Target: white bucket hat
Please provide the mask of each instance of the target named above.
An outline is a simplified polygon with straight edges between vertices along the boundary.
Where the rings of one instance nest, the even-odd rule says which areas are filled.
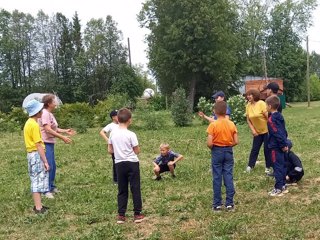
[[[34,99],[30,101],[29,101],[26,106],[25,108],[28,113],[29,117],[33,116],[40,112],[43,108],[44,104]]]

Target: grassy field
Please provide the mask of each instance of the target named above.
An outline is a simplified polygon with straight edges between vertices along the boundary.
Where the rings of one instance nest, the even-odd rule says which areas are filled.
[[[171,125],[162,131],[149,131],[133,126],[133,130],[137,133],[141,148],[140,160],[142,189],[144,212],[148,218],[142,224],[134,224],[132,220],[132,201],[129,201],[128,211],[129,221],[123,225],[116,225],[117,206],[116,204],[117,188],[112,182],[111,169],[111,159],[106,152],[106,145],[98,134],[100,129],[91,129],[85,134],[79,134],[74,137],[75,143],[68,146],[59,141],[56,146],[56,155],[58,168],[56,182],[62,193],[52,200],[44,199],[44,204],[50,207],[50,212],[44,216],[35,216],[32,211],[33,204],[29,190],[29,180],[27,172],[27,163],[22,134],[0,134],[0,239],[178,239],[320,239],[319,213],[320,209],[320,152],[319,148],[320,138],[319,127],[320,103],[312,104],[312,108],[307,109],[305,104],[293,104],[293,107],[284,110],[289,136],[294,142],[293,151],[301,157],[305,170],[305,176],[298,186],[290,188],[288,194],[278,198],[267,197],[267,192],[271,190],[274,184],[273,179],[264,175],[263,155],[253,172],[249,174],[244,173],[251,145],[252,138],[247,125],[239,126],[240,145],[234,148],[235,156],[235,171],[234,175],[236,190],[235,200],[236,211],[216,214],[211,211],[212,195],[212,178],[210,170],[210,153],[206,146],[206,126],[196,119],[191,127],[176,128]],[[169,142],[173,150],[184,155],[185,159],[177,165],[176,180],[166,174],[161,182],[152,181],[152,158],[158,154],[159,143]]]

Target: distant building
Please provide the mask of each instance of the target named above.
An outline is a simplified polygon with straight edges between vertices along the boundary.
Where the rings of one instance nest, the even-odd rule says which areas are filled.
[[[261,99],[263,99],[263,100],[267,98],[266,90],[266,86],[271,82],[275,82],[278,83],[279,87],[279,90],[278,95],[282,95],[284,90],[283,85],[283,80],[280,78],[267,78],[256,76],[247,76],[243,79],[244,81],[244,86],[240,87],[239,90],[241,94],[245,94],[249,89],[256,89],[260,91],[261,95]]]

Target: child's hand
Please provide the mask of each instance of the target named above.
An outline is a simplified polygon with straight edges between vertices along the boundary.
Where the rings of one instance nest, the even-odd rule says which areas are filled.
[[[203,118],[204,116],[204,114],[201,110],[200,112],[199,110],[198,115]]]
[[[47,161],[45,164],[44,162],[45,171],[49,171],[50,169],[50,167]]]
[[[283,152],[288,152],[289,148],[288,150],[288,146],[284,147],[282,149]]]

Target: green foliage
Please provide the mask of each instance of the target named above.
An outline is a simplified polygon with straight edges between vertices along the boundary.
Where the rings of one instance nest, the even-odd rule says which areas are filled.
[[[11,111],[8,115],[8,120],[12,122],[21,129],[23,129],[23,127],[28,118],[28,115],[24,112],[23,108],[19,107],[13,107]]]
[[[105,100],[101,101],[100,100],[94,108],[95,116],[95,123],[96,123],[100,126],[104,126],[110,121],[110,117],[109,115],[112,110],[119,109],[125,107],[130,107],[131,103],[127,94],[122,94],[119,93],[115,94],[109,94]]]
[[[94,111],[92,107],[87,103],[75,103],[71,104],[64,104],[56,110],[55,117],[56,117],[60,127],[65,128],[69,128],[74,126],[72,126],[73,122],[75,124],[80,128],[79,124],[83,124],[85,128],[86,127],[93,127],[94,123]],[[80,131],[82,131],[81,128]]]
[[[155,111],[165,110],[166,108],[166,97],[163,95],[156,94],[155,96],[148,100],[150,105],[152,106]]]
[[[8,132],[12,133],[21,130],[21,126],[15,121],[13,120],[15,119],[10,119],[7,114],[0,112],[0,132]]]
[[[89,128],[89,122],[86,118],[79,114],[75,114],[70,120],[70,126],[76,130],[78,134],[79,133],[86,133],[88,128]]]
[[[241,95],[237,95],[229,98],[227,102],[231,110],[231,120],[236,124],[242,124],[246,122],[246,113],[245,115],[246,107],[246,98]]]
[[[310,95],[311,95],[310,97],[312,101],[320,100],[320,81],[319,77],[315,74],[314,74],[310,76]]]
[[[173,99],[172,103],[171,110],[173,121],[176,126],[186,126],[191,124],[192,118],[189,102],[186,98],[185,90],[182,88],[177,88],[173,95]]]
[[[214,105],[210,100],[206,100],[206,98],[204,97],[200,97],[198,102],[197,107],[198,111],[200,111],[204,113],[204,114],[208,116],[212,114],[212,110]]]

